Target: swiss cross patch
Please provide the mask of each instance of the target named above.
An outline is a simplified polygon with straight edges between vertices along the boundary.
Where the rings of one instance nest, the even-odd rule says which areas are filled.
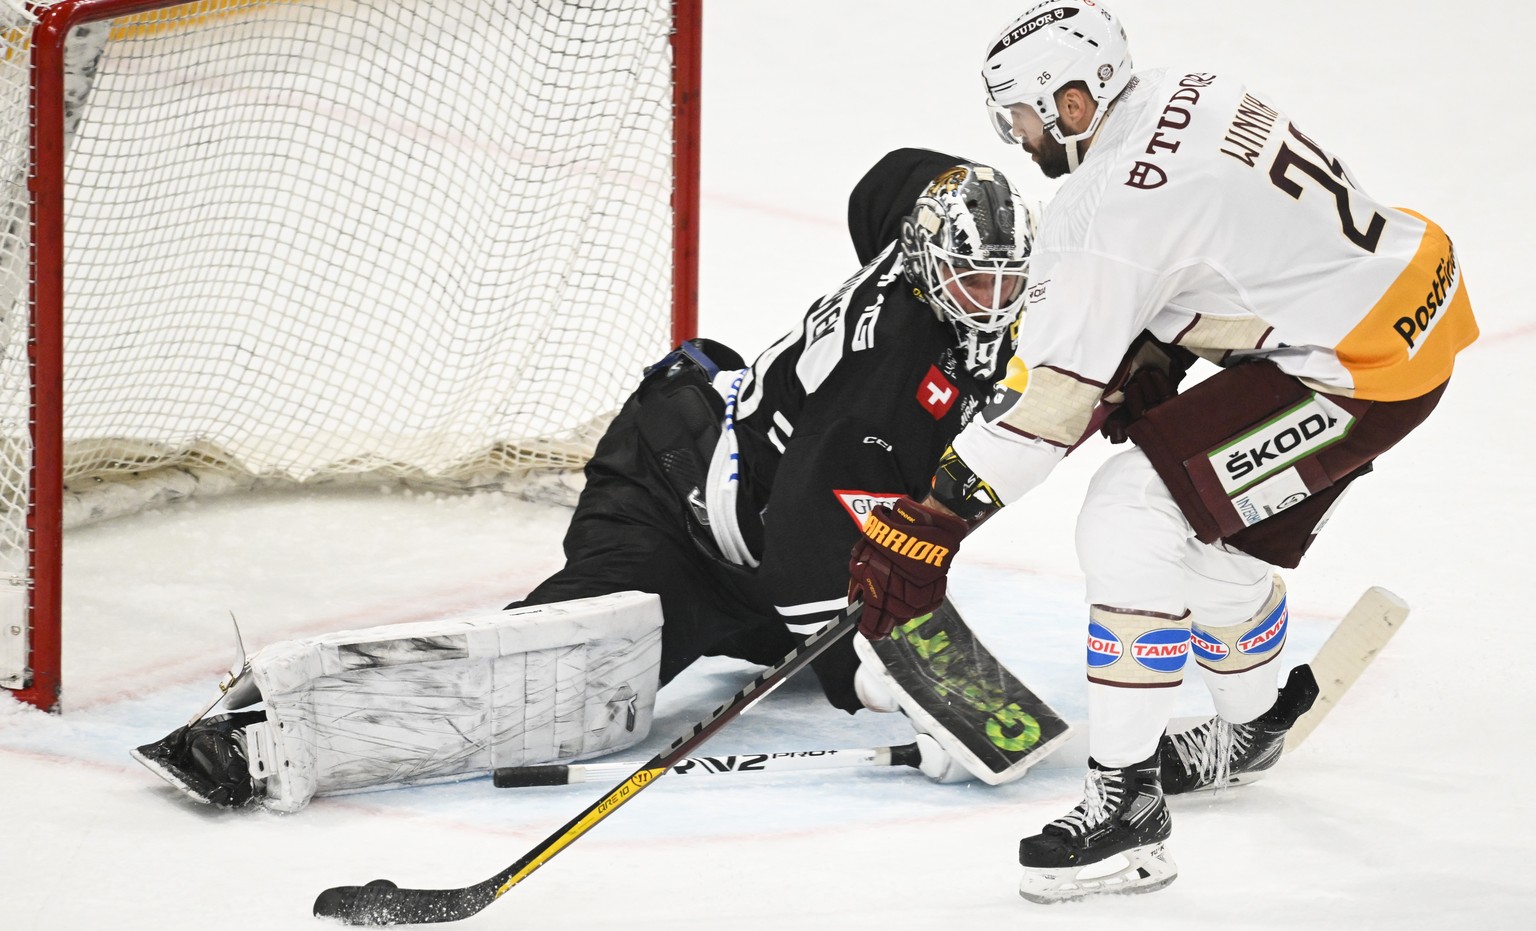
[[[918,389],[917,400],[936,420],[940,420],[949,412],[960,392],[937,367],[931,365],[928,370]]]

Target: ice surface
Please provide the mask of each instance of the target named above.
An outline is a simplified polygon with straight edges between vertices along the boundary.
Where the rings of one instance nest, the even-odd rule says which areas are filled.
[[[1528,294],[1536,126],[1518,90],[1536,13],[1526,5],[1419,2],[1120,2],[1138,64],[1236,73],[1275,96],[1376,195],[1432,216],[1456,238],[1484,336],[1465,356],[1440,410],[1356,488],[1302,568],[1288,575],[1295,622],[1287,661],[1304,662],[1364,587],[1384,584],[1415,608],[1404,629],[1312,739],[1263,782],[1219,796],[1173,801],[1179,882],[1153,895],[1042,908],[1017,897],[1016,842],[1079,798],[1082,737],[1010,787],[935,786],[910,769],[663,779],[464,927],[576,929],[1075,928],[1517,928],[1536,924],[1536,817],[1525,777],[1536,755],[1526,715],[1536,696],[1522,642],[1536,500],[1529,477],[1536,314]],[[220,812],[188,805],[127,756],[128,748],[163,735],[200,705],[230,656],[227,614],[237,615],[252,648],[278,638],[480,609],[518,596],[557,565],[565,512],[507,500],[350,490],[198,502],[74,532],[66,548],[65,714],[50,718],[0,696],[0,888],[6,929],[313,929],[309,906],[323,887],[384,877],[413,886],[463,886],[497,873],[606,790],[605,784],[498,791],[487,780],[318,801],[296,817]],[[976,65],[986,40],[1026,3],[732,1],[706,9],[702,331],[753,354],[853,269],[842,223],[847,189],[890,147],[919,144],[995,161],[1044,200],[1051,189],[986,126]],[[1083,723],[1081,583],[1072,549],[1071,524],[1087,478],[1108,447],[1090,444],[1034,494],[969,539],[954,577],[955,596],[987,644],[1070,720]],[[793,682],[707,745],[715,753],[869,746],[910,740],[902,718],[831,711],[809,680]],[[710,660],[664,691],[648,754],[734,692],[753,669]],[[1198,686],[1185,686],[1185,714],[1209,707]]]

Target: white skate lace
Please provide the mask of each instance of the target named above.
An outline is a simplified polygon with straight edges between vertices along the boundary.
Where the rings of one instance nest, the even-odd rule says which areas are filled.
[[[1107,778],[1103,771],[1090,769],[1085,778],[1084,801],[1067,814],[1051,823],[1079,836],[1084,835],[1108,817],[1111,803],[1118,803],[1121,793],[1121,777],[1117,774]],[[1106,785],[1106,781],[1112,781],[1113,785]]]
[[[1232,765],[1236,758],[1247,752],[1251,742],[1251,727],[1245,725],[1235,726],[1218,716],[1208,722],[1188,731],[1169,736],[1183,768],[1196,774],[1200,785],[1214,785],[1220,788],[1225,786],[1232,773]]]

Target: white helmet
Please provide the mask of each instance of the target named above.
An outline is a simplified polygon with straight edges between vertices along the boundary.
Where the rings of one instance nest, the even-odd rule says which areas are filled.
[[[1048,0],[1034,6],[1007,26],[989,45],[981,72],[988,90],[988,102],[997,132],[1010,144],[1016,143],[1008,106],[1024,103],[1036,108],[1048,133],[1067,147],[1072,168],[1077,167],[1076,148],[1072,143],[1090,137],[1097,129],[1110,104],[1125,88],[1131,79],[1132,63],[1124,29],[1118,18],[1095,0]],[[1084,83],[1098,106],[1088,128],[1074,136],[1064,136],[1060,127],[1055,93],[1078,80]]]

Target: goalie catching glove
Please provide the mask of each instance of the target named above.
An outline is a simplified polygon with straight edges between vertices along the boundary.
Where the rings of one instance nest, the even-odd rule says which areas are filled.
[[[871,640],[887,637],[896,625],[935,611],[944,601],[947,571],[969,526],[963,519],[932,509],[903,496],[891,505],[876,506],[865,523],[862,537],[854,546],[849,565],[850,581],[849,598],[861,597],[864,605],[858,631]]]

